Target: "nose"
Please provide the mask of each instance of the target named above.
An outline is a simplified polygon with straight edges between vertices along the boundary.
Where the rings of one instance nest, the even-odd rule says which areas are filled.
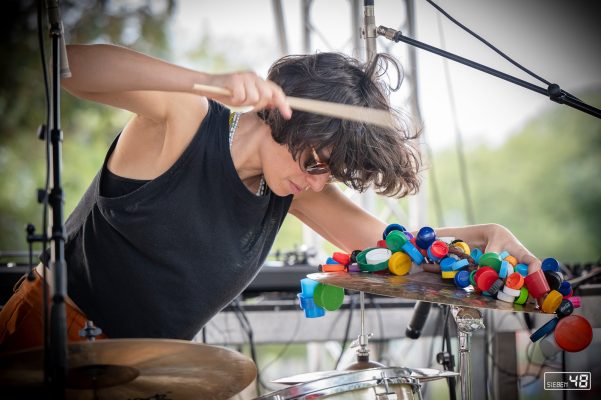
[[[314,192],[318,192],[322,190],[328,182],[330,177],[330,175],[326,173],[325,174],[321,174],[317,175],[306,174],[306,178],[305,179],[309,186]]]

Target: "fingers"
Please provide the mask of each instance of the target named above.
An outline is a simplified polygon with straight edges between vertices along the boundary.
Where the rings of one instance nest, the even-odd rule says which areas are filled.
[[[228,99],[221,96],[213,96],[216,100],[221,101],[231,106],[252,106],[254,110],[260,110],[266,108],[277,108],[285,119],[291,118],[292,111],[281,88],[273,82],[265,80],[259,77],[253,72],[242,72],[232,74],[216,75],[210,84],[222,87],[228,90],[231,94]]]

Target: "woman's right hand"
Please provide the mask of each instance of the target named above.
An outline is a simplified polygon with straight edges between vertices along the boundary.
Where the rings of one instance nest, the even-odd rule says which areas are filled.
[[[292,110],[286,100],[286,96],[280,86],[271,81],[262,79],[255,73],[251,71],[241,72],[223,74],[209,75],[203,84],[217,87],[225,89],[231,92],[231,96],[220,95],[199,90],[197,92],[225,104],[237,107],[242,106],[252,106],[255,111],[265,108],[277,108],[285,119],[289,119],[292,114]]]

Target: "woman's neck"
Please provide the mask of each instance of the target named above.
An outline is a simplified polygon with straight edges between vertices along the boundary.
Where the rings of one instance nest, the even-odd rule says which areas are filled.
[[[231,147],[231,154],[235,168],[241,180],[247,184],[254,186],[254,181],[259,181],[262,174],[262,164],[260,148],[263,141],[267,138],[271,139],[270,128],[253,112],[241,114]]]

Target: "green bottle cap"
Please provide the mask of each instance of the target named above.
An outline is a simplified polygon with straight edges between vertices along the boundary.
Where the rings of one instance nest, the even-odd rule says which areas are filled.
[[[315,287],[314,294],[314,302],[319,306],[329,311],[334,311],[340,308],[343,302],[344,296],[344,289],[339,287],[324,284],[320,283]]]

